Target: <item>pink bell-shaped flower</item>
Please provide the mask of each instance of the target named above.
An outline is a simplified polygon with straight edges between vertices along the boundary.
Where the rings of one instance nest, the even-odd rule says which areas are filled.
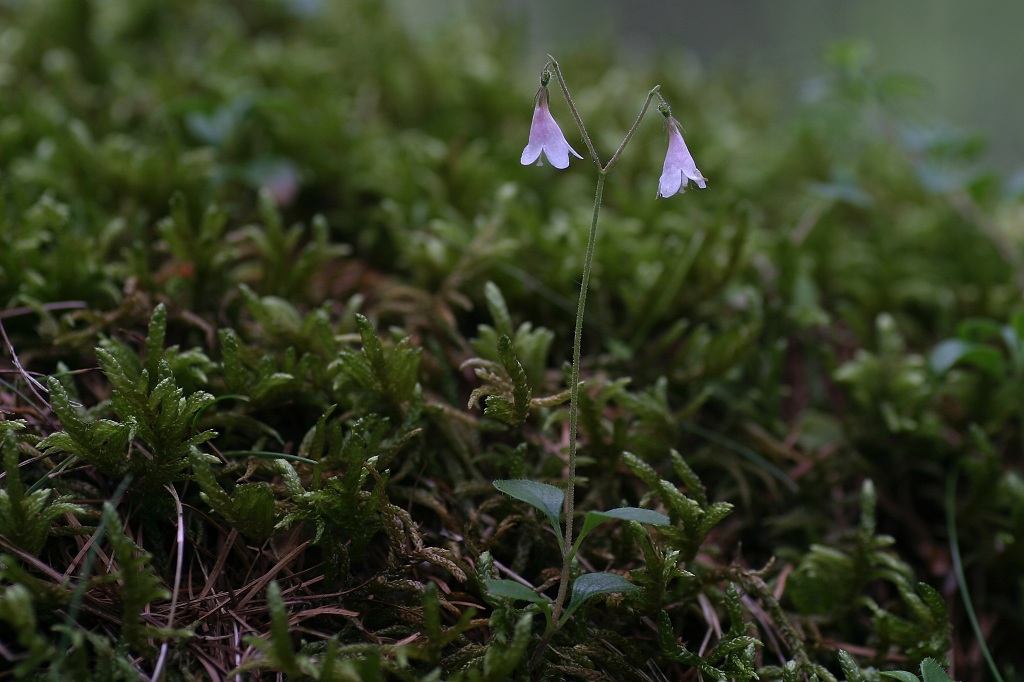
[[[677,120],[670,116],[666,116],[665,123],[665,128],[668,138],[668,148],[658,189],[657,198],[665,198],[684,191],[688,181],[693,181],[699,188],[706,188],[706,179],[697,168],[693,159],[683,139],[680,125]]]
[[[541,87],[537,94],[534,112],[529,137],[528,145],[524,148],[521,159],[522,165],[529,165],[535,162],[539,165],[543,165],[543,161],[540,157],[542,153],[555,168],[564,169],[569,166],[569,152],[578,158],[583,158],[570,146],[560,128],[550,113],[548,105],[548,91],[546,87]]]

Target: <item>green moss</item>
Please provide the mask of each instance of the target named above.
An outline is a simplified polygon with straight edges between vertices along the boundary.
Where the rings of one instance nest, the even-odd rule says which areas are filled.
[[[607,157],[654,83],[674,106],[709,188],[654,202],[665,134],[652,116],[608,179],[584,332],[578,501],[580,513],[635,506],[663,511],[673,524],[657,530],[626,522],[596,526],[578,550],[578,574],[621,575],[639,590],[595,590],[536,657],[561,544],[543,516],[495,491],[491,480],[524,478],[562,485],[568,416],[565,404],[576,297],[596,176],[585,162],[563,171],[519,166],[535,84],[515,30],[488,43],[483,10],[414,37],[379,2],[81,3],[47,0],[0,5],[0,317],[6,334],[0,396],[5,474],[0,485],[0,633],[22,675],[151,676],[159,665],[170,680],[259,668],[305,679],[601,679],[720,674],[735,678],[880,680],[878,672],[956,654],[960,678],[983,679],[963,601],[936,591],[953,583],[946,510],[957,523],[960,564],[995,660],[1007,679],[1021,669],[1024,506],[1017,467],[1024,444],[1020,199],[1003,179],[975,164],[978,146],[970,135],[922,130],[899,116],[900,90],[845,49],[822,72],[818,99],[793,106],[767,74],[619,65],[614,54],[558,55],[596,144]],[[523,581],[542,592],[536,603],[487,593],[487,581]]]

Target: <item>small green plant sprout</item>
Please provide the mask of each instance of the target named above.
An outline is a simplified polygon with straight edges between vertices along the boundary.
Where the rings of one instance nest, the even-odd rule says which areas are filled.
[[[863,483],[861,493],[861,517],[859,526],[840,547],[813,545],[787,580],[787,595],[800,612],[818,617],[819,622],[862,608],[871,614],[871,621],[883,644],[895,644],[921,659],[943,655],[949,645],[950,626],[945,601],[939,592],[927,584],[915,582],[911,568],[892,551],[893,537],[877,533],[875,513],[877,498],[873,482],[869,479]],[[881,580],[893,586],[900,597],[900,608],[894,611],[888,610],[866,594],[869,584]]]
[[[89,421],[82,418],[63,385],[51,376],[47,382],[53,411],[61,421],[62,430],[43,439],[38,446],[43,453],[67,452],[95,466],[106,475],[119,479],[129,472],[138,479],[146,491],[158,490],[171,482],[185,478],[190,465],[189,456],[195,447],[215,437],[217,432],[209,430],[196,433],[194,429],[196,417],[216,399],[205,391],[186,392],[179,377],[204,378],[202,368],[207,362],[205,356],[182,352],[175,346],[164,348],[168,312],[161,303],[154,309],[145,342],[145,360],[140,360],[136,352],[121,342],[108,340],[95,350],[104,375],[113,387],[110,406],[118,420],[101,419]]]
[[[406,337],[392,348],[385,347],[371,323],[364,315],[356,314],[355,319],[363,346],[361,351],[344,350],[332,364],[341,374],[340,385],[349,382],[376,396],[380,405],[391,415],[404,415],[406,405],[416,402],[418,391],[417,377],[422,353],[421,349],[413,347],[410,338]]]
[[[464,362],[462,368],[472,367],[477,375],[485,380],[485,385],[475,390],[471,399],[494,395],[509,396],[515,391],[514,382],[508,381],[518,370],[509,371],[507,359],[502,353],[503,337],[507,337],[511,342],[510,350],[514,349],[515,364],[522,366],[527,388],[537,386],[542,382],[547,366],[547,358],[555,334],[547,328],[533,326],[528,320],[513,328],[513,320],[501,290],[494,282],[486,282],[483,294],[494,325],[481,324],[477,328],[477,336],[469,342],[479,357]],[[531,406],[539,405],[550,406],[567,400],[569,394],[567,390],[554,396],[531,399]]]
[[[669,145],[658,190],[659,198],[679,193],[691,179],[704,189],[707,180],[698,170],[682,138],[681,127],[656,86],[649,91],[637,118],[608,162],[602,163],[570,93],[557,61],[550,55],[542,70],[528,142],[520,161],[526,166],[540,160],[542,153],[557,169],[566,169],[569,163],[569,152],[582,159],[570,146],[550,112],[548,85],[553,76],[562,92],[598,173],[592,217],[584,259],[580,294],[576,314],[570,385],[568,471],[565,491],[546,484],[526,480],[494,481],[496,489],[542,510],[551,522],[555,532],[563,537],[562,548],[563,562],[558,592],[549,617],[549,627],[537,653],[543,649],[549,636],[585,599],[598,594],[627,591],[634,585],[617,575],[600,573],[581,576],[575,582],[569,607],[565,608],[569,585],[571,563],[584,536],[602,522],[615,518],[657,525],[669,525],[668,517],[647,509],[627,508],[588,513],[580,537],[574,541],[574,507],[578,428],[580,405],[580,356],[585,306],[594,256],[596,238],[605,180],[638,128],[653,99],[658,98]],[[499,402],[495,407],[507,421],[522,423],[528,408],[529,396],[521,391],[510,401]],[[511,374],[524,374],[511,352],[511,342],[498,345],[502,363]],[[490,582],[490,588],[515,592],[540,606],[540,601],[528,596],[517,587]],[[564,506],[566,516],[564,527],[558,522]]]
[[[603,572],[582,574],[574,581],[569,605],[560,615],[553,611],[551,601],[522,584],[511,580],[488,579],[483,582],[492,596],[504,597],[536,604],[547,619],[547,632],[551,632],[565,624],[572,615],[586,600],[602,594],[630,592],[639,588],[618,574]],[[565,494],[560,488],[544,483],[522,479],[494,480],[494,487],[511,497],[527,503],[541,511],[551,524],[556,536],[563,538],[564,534],[560,518],[563,510]],[[665,526],[670,524],[669,517],[653,510],[633,507],[623,507],[604,511],[590,511],[585,515],[583,525],[575,542],[571,547],[566,544],[561,545],[566,563],[571,563],[584,539],[594,528],[610,520],[634,521],[655,526]]]
[[[69,495],[51,498],[54,489],[48,488],[32,491],[26,491],[19,468],[20,450],[14,435],[15,430],[24,428],[26,424],[21,420],[0,421],[0,446],[3,462],[3,487],[0,491],[0,534],[31,554],[40,554],[51,531],[53,521],[69,513],[78,515],[86,512],[81,506],[71,503],[73,497]]]

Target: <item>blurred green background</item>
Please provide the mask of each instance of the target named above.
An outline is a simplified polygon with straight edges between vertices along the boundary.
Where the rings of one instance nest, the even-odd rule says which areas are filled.
[[[984,134],[990,143],[986,161],[1011,174],[1024,170],[1020,122],[1024,117],[1024,89],[1020,88],[1024,60],[1024,3],[1005,0],[927,0],[842,2],[815,0],[735,0],[723,3],[692,0],[510,0],[502,5],[508,21],[524,25],[532,53],[523,55],[524,71],[531,74],[541,65],[544,52],[567,52],[570,48],[612,46],[639,60],[665,49],[682,51],[707,67],[730,63],[767,70],[784,81],[796,101],[813,95],[812,75],[820,73],[821,55],[831,42],[850,40],[861,41],[870,48],[878,72],[896,72],[918,77],[925,92],[914,113],[927,121],[939,121]],[[463,0],[397,0],[410,25],[444,21],[465,11],[474,4]]]

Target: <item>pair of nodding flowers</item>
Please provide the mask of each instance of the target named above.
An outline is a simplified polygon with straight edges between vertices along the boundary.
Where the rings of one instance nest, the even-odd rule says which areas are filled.
[[[555,168],[566,169],[569,163],[569,152],[578,158],[583,159],[569,144],[550,112],[548,104],[548,89],[542,85],[537,94],[528,143],[523,152],[521,159],[523,165],[537,164],[542,166],[541,153]],[[657,197],[668,197],[685,191],[685,187],[691,179],[700,188],[706,188],[706,179],[698,169],[682,137],[681,126],[666,107],[662,105],[661,110],[665,117],[664,125],[668,139],[668,148],[658,189]]]

